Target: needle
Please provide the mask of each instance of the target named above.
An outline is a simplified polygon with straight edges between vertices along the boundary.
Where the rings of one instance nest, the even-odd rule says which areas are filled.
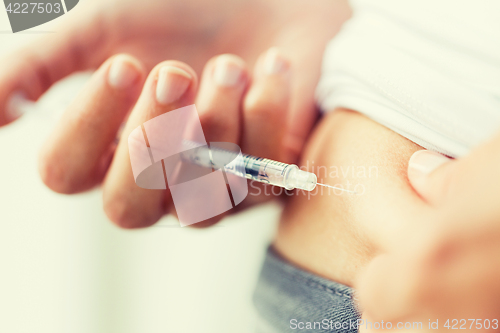
[[[321,185],[322,186],[331,188],[347,192],[355,194],[357,194],[357,192],[345,189],[338,187],[336,187],[320,183],[317,183],[317,185]]]

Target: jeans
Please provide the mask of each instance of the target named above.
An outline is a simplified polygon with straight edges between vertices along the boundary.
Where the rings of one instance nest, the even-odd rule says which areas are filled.
[[[283,260],[270,246],[267,253],[253,299],[257,314],[257,332],[262,333],[287,332],[357,332],[356,322],[361,316],[356,306],[354,289],[346,286],[320,277],[300,269]]]

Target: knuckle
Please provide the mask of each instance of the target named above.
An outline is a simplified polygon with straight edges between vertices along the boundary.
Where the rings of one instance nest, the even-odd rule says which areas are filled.
[[[196,229],[203,229],[208,228],[218,223],[222,218],[222,216],[216,216],[214,217],[213,217],[204,221],[189,225],[189,227]]]
[[[129,206],[124,200],[116,199],[107,199],[109,200],[104,200],[103,207],[106,214],[111,221],[112,222],[119,227],[125,229],[132,229],[137,227],[138,222],[135,218],[133,213]]]
[[[170,66],[179,68],[187,72],[191,75],[193,82],[197,82],[197,75],[193,68],[187,64],[183,62],[176,60],[168,60],[157,64],[150,73],[149,76],[152,77],[156,76],[160,69],[164,67],[165,66]]]
[[[39,173],[43,183],[53,191],[58,193],[65,194],[72,194],[80,192],[82,190],[83,186],[82,182],[77,177],[73,177],[71,173],[69,172],[69,168],[61,162],[54,162],[54,159],[48,158],[42,156],[39,161]]]
[[[134,206],[127,200],[121,197],[108,197],[104,197],[103,205],[104,211],[112,223],[121,228],[126,229],[135,229],[149,226],[155,223],[157,219],[147,215],[140,209]]]
[[[227,53],[223,54],[212,57],[207,64],[215,63],[217,61],[226,61],[231,62],[240,67],[246,69],[246,62],[240,57],[236,55]]]
[[[459,255],[462,245],[458,242],[453,237],[441,236],[432,242],[429,247],[429,251],[425,254],[422,260],[424,264],[427,269],[442,268],[450,264],[453,260],[457,259],[457,255]]]
[[[248,96],[244,103],[244,112],[245,116],[258,119],[269,119],[269,118],[278,120],[283,117],[284,112],[286,112],[287,104],[272,94],[264,96],[260,96],[256,94]]]
[[[234,130],[235,125],[231,118],[226,116],[214,108],[214,109],[210,108],[210,109],[203,110],[200,114],[200,121],[204,130],[208,132],[220,133],[224,133],[229,132]]]

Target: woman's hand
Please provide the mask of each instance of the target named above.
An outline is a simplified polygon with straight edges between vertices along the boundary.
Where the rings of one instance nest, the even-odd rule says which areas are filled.
[[[292,75],[289,61],[273,47],[259,58],[252,76],[242,58],[227,54],[215,57],[207,62],[200,83],[194,70],[186,64],[178,61],[164,61],[154,67],[147,77],[143,64],[136,58],[123,54],[112,57],[99,68],[64,115],[42,150],[40,161],[40,171],[43,181],[56,192],[68,194],[82,192],[103,182],[104,208],[110,219],[121,227],[130,228],[149,226],[173,209],[173,201],[169,191],[141,189],[137,186],[131,168],[127,139],[131,131],[152,118],[187,105],[196,104],[200,119],[207,142],[221,141],[238,143],[244,151],[279,160],[285,158],[279,144],[284,138],[290,94],[290,79]],[[123,122],[126,122],[117,147],[115,147],[115,139]],[[209,222],[218,220],[220,216]]]
[[[429,319],[433,322],[439,319],[439,328],[443,330],[446,323],[453,325],[457,318],[459,327],[465,322],[465,328],[474,330],[498,328],[500,296],[500,213],[500,136],[478,148],[464,158],[452,160],[433,152],[419,151],[414,154],[409,163],[408,175],[413,188],[435,209],[428,217],[435,223],[425,224],[415,237],[401,237],[407,244],[394,244],[398,251],[390,252],[373,260],[359,281],[360,293],[366,319],[370,321],[422,322],[424,330],[428,328]]]
[[[14,120],[16,116],[9,106],[13,96],[23,95],[32,100],[36,100],[55,82],[76,71],[96,68],[114,54],[127,53],[137,58],[147,72],[164,59],[175,59],[188,63],[198,75],[209,59],[218,54],[231,53],[238,55],[252,67],[260,54],[272,46],[278,46],[295,70],[291,85],[291,97],[284,145],[289,159],[295,159],[316,118],[313,95],[320,71],[320,64],[325,44],[337,31],[350,14],[346,1],[319,0],[312,3],[306,0],[276,1],[246,0],[242,1],[150,0],[143,1],[127,0],[90,0],[82,2],[67,14],[58,19],[57,33],[48,35],[33,44],[12,54],[0,62],[0,127]]]

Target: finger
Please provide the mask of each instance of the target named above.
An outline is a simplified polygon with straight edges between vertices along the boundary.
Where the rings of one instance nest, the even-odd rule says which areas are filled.
[[[454,162],[453,179],[450,183],[451,188],[448,193],[449,203],[449,212],[455,211],[458,216],[455,218],[465,221],[485,222],[498,221],[500,214],[500,207],[499,203],[500,191],[500,173],[498,172],[500,165],[500,131],[495,136],[474,149],[467,155]],[[470,207],[474,207],[474,209],[466,209]]]
[[[415,312],[414,303],[418,298],[418,290],[416,280],[415,265],[408,260],[402,260],[397,256],[384,254],[379,256],[372,260],[358,280],[356,286],[359,293],[360,304],[366,316],[376,321],[396,321],[404,318]]]
[[[410,159],[408,167],[408,177],[413,187],[423,199],[432,204],[438,204],[443,201],[449,190],[450,181],[452,177],[452,173],[456,162],[449,158],[436,152],[425,150],[421,150],[414,153]]]
[[[241,58],[228,54],[213,57],[207,64],[204,69],[196,102],[197,109],[199,114],[201,123],[207,142],[227,142],[238,143],[241,131],[241,106],[243,97],[248,83],[249,77],[245,63]],[[221,214],[199,223],[193,224],[192,227],[201,228],[211,226],[223,218],[227,214]]]
[[[21,115],[15,106],[20,95],[29,100],[36,100],[55,82],[76,71],[97,67],[106,58],[110,48],[107,37],[106,31],[96,15],[88,13],[83,13],[78,17],[61,17],[60,29],[54,34],[50,34],[3,58],[0,62],[0,127],[15,120]],[[79,8],[80,12],[86,8],[83,3]]]
[[[245,98],[243,106],[243,115],[244,113],[242,140],[241,145],[244,152],[250,154],[286,162],[283,147],[283,141],[286,131],[290,92],[290,67],[288,61],[281,55],[277,49],[272,48],[263,55],[258,61],[256,67],[254,80]]]
[[[167,61],[158,65],[152,70],[147,79],[140,97],[129,118],[126,125],[112,163],[104,182],[103,194],[104,208],[111,221],[124,228],[135,228],[148,226],[153,224],[164,214],[171,199],[166,198],[168,191],[144,189],[136,185],[133,174],[130,159],[127,139],[133,130],[147,121],[165,113],[193,103],[197,86],[196,74],[190,67],[183,63],[175,61]]]
[[[118,55],[105,62],[96,72],[76,99],[70,106],[49,138],[40,155],[40,174],[45,184],[56,192],[69,194],[83,191],[91,188],[102,181],[110,160],[111,146],[115,139],[120,126],[139,95],[142,87],[145,75],[144,70],[139,62],[130,56],[124,55]]]
[[[227,54],[215,57],[208,62],[204,70],[196,102],[197,108],[205,135],[208,142],[228,142],[237,143],[240,135],[241,109],[242,98],[246,88],[248,80],[248,74],[244,61],[236,56]]]

